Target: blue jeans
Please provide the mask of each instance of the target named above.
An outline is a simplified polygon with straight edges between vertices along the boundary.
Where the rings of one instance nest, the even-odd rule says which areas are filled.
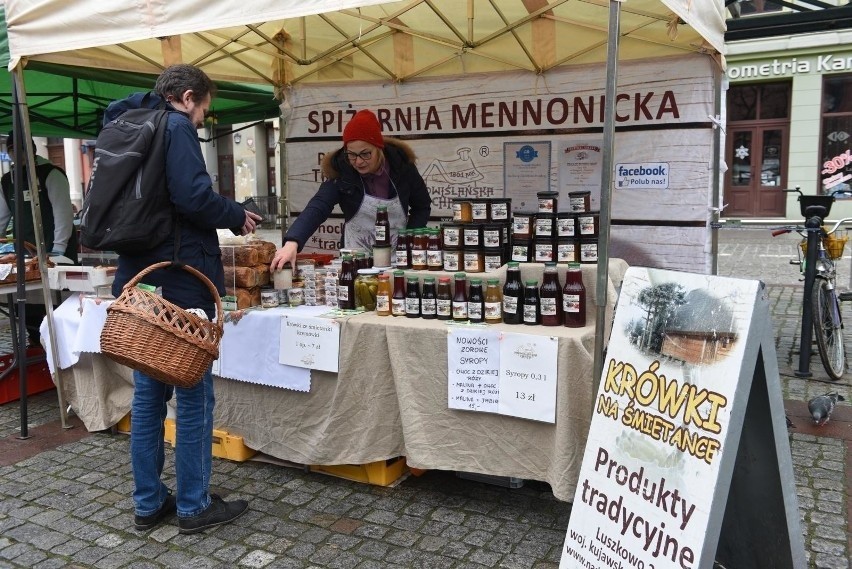
[[[177,388],[162,383],[137,370],[133,372],[135,384],[131,415],[131,463],[135,486],[133,494],[136,514],[142,516],[152,515],[160,508],[170,491],[161,479],[164,463],[164,423],[167,413],[167,403],[175,393],[177,402],[175,463],[176,479],[176,503],[179,517],[195,516],[205,510],[210,504],[209,487],[212,465],[212,441],[214,397],[212,374],[209,368],[199,383],[191,388]]]

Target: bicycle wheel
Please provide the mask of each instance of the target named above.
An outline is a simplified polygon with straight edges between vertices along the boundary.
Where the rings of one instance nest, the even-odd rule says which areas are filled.
[[[814,280],[812,298],[814,334],[816,338],[820,358],[826,371],[832,380],[840,380],[845,370],[845,351],[842,324],[839,318],[840,307],[834,291],[830,287],[829,279],[818,277]],[[838,315],[838,321],[835,325],[834,315],[836,310]]]

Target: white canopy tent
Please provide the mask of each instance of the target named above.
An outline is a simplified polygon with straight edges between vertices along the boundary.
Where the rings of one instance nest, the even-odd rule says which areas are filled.
[[[387,83],[409,82],[426,78],[453,78],[463,83],[467,74],[521,71],[542,75],[557,67],[607,63],[606,101],[615,101],[617,61],[649,60],[687,54],[706,56],[722,66],[724,23],[722,0],[405,0],[391,3],[378,0],[242,0],[238,2],[203,2],[199,0],[152,0],[144,2],[89,0],[7,0],[6,9],[11,70],[19,73],[29,60],[96,68],[158,73],[164,66],[181,61],[202,67],[213,79],[272,85],[283,105],[289,90],[305,84],[379,81]],[[604,174],[601,184],[601,241],[607,242],[615,104],[607,104],[604,132]],[[604,244],[599,265],[605,273],[609,256]],[[706,156],[708,166],[718,167],[718,156]],[[23,83],[16,81],[25,103]],[[600,371],[600,356],[596,353],[596,371]],[[598,309],[599,324],[603,316],[603,306]],[[605,290],[605,274],[598,288]],[[597,352],[603,349],[599,336]]]

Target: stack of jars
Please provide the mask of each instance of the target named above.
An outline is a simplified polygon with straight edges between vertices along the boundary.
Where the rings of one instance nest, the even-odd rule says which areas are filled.
[[[521,262],[554,262],[563,263],[572,262],[593,263],[597,262],[597,247],[599,212],[588,211],[590,200],[590,192],[569,192],[569,211],[559,211],[558,192],[544,191],[538,193],[538,208],[536,212],[526,211],[514,212],[512,223],[512,244],[510,260]]]
[[[474,198],[468,199],[454,198],[452,202],[453,222],[442,223],[442,246],[444,253],[443,270],[448,271],[464,271],[470,273],[489,272],[497,269],[507,261],[509,252],[511,198]]]
[[[417,276],[401,270],[379,274],[376,278],[374,304],[377,315],[472,322],[579,327],[586,325],[586,297],[579,263],[569,263],[564,286],[560,285],[556,262],[546,262],[541,285],[535,280],[522,281],[519,263],[509,261],[506,280],[502,286],[497,278],[484,279],[476,277],[469,278],[465,272],[457,272],[452,276]]]

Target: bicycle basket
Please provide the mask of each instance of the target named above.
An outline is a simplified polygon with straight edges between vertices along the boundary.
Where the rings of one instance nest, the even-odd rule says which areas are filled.
[[[848,236],[840,237],[834,237],[833,235],[823,239],[823,244],[830,259],[835,260],[842,257],[845,245],[848,240]],[[807,242],[803,240],[800,244],[803,255],[807,256]]]
[[[835,200],[834,196],[828,195],[801,195],[797,198],[800,204],[800,212],[803,217],[807,217],[806,210],[808,207],[816,205],[822,206],[826,208],[825,216],[827,217]]]

